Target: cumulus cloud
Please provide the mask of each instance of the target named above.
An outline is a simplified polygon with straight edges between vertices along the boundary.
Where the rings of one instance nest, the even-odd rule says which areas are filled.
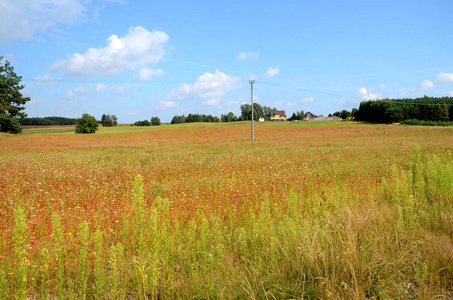
[[[34,33],[40,31],[44,31],[54,26],[59,23],[64,24],[70,24],[74,22],[82,16],[89,1],[79,0],[19,0],[2,0],[0,3],[0,10],[2,13],[0,20],[0,42],[6,42],[14,40],[27,40],[33,38]]]
[[[88,76],[96,74],[109,75],[114,75],[124,70],[133,69],[139,66],[160,61],[163,57],[165,53],[165,45],[169,39],[168,35],[164,32],[155,30],[149,31],[141,26],[137,26],[129,29],[128,33],[123,37],[119,37],[115,35],[110,36],[107,40],[107,46],[103,48],[90,48],[82,54],[77,53],[69,55],[67,59],[58,61],[51,65],[50,71],[64,71],[67,76]]]
[[[382,95],[378,93],[373,93],[370,91],[369,91],[364,87],[363,87],[358,90],[357,95],[364,100],[375,100],[379,98],[382,98]]]
[[[269,67],[267,71],[264,74],[265,77],[272,77],[277,75],[280,74],[280,68],[278,66],[275,68]]]
[[[173,90],[166,96],[166,100],[174,99],[179,100],[187,98],[203,98],[218,97],[222,96],[229,91],[236,89],[240,86],[240,78],[230,75],[224,73],[217,70],[216,69],[215,73],[206,73],[198,77],[194,84],[188,84],[184,83],[178,88]]]
[[[244,52],[240,52],[238,56],[237,55],[237,60],[241,61],[242,60],[254,58],[256,58],[260,56],[260,53],[256,52],[250,52],[246,53]]]
[[[308,98],[304,98],[300,101],[302,101],[302,103],[307,103],[314,102],[314,98],[312,97],[306,97]]]
[[[434,80],[434,82],[437,84],[441,84],[452,83],[453,81],[453,73],[445,73],[441,72]]]
[[[141,81],[151,81],[152,77],[155,76],[160,76],[164,74],[164,73],[160,68],[155,70],[147,68],[143,68],[141,69],[140,69],[138,74],[134,75],[134,78]]]
[[[218,98],[213,98],[213,99],[205,101],[202,105],[205,106],[218,106],[220,103],[220,99]]]
[[[453,97],[453,91],[450,91],[449,94],[450,97]]]
[[[434,87],[434,83],[432,81],[426,80],[422,82],[419,87],[419,90],[422,91],[432,90]]]

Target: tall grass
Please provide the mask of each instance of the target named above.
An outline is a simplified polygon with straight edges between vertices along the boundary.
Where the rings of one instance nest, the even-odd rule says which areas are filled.
[[[261,176],[238,164],[253,158],[252,153],[213,147],[210,157],[215,163],[220,155],[234,158],[221,167],[231,168],[229,172],[217,172],[211,161],[199,159],[197,151],[159,154],[178,159],[179,164],[193,165],[194,169],[179,174],[169,163],[166,172],[127,177],[124,194],[120,192],[124,186],[115,183],[121,169],[112,168],[107,188],[94,179],[73,184],[57,170],[41,168],[40,173],[50,172],[52,176],[37,176],[21,186],[26,192],[29,184],[41,191],[34,200],[17,193],[15,201],[7,202],[13,213],[5,216],[12,220],[13,227],[2,227],[0,282],[0,295],[14,295],[18,298],[135,299],[218,298],[222,299],[377,298],[418,298],[451,297],[453,289],[453,161],[450,151],[432,151],[416,144],[404,146],[408,151],[406,156],[382,160],[373,153],[375,159],[387,164],[381,168],[356,163],[357,158],[346,161],[334,159],[339,146],[335,143],[311,145],[321,157],[308,167],[291,155],[305,155],[284,145],[279,149],[278,164],[265,163],[268,152],[256,157],[266,176]],[[293,177],[290,172],[277,168],[292,167],[285,160],[298,164],[304,171]],[[104,165],[92,163],[84,172],[87,178]],[[62,190],[67,199],[57,199],[46,186]],[[141,171],[147,170],[127,161],[126,170]],[[135,159],[151,159],[141,147]],[[71,191],[85,195],[73,202]],[[248,147],[268,151],[266,147],[250,143]],[[171,193],[184,183],[183,193]],[[35,203],[32,208],[22,209],[24,203]],[[339,150],[349,153],[357,150],[346,147]],[[25,165],[21,171],[33,174]],[[50,183],[62,180],[60,186]],[[356,130],[366,130],[370,127],[360,127]]]

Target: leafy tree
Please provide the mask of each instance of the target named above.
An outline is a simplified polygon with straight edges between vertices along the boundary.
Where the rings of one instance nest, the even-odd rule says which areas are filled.
[[[26,117],[26,113],[20,112],[26,108],[23,105],[31,98],[22,96],[21,91],[24,87],[20,82],[22,77],[17,75],[14,71],[14,69],[6,59],[5,64],[1,63],[4,57],[0,56],[0,114],[1,118],[0,125],[0,131],[4,132],[17,133],[21,133],[21,127],[17,119]]]
[[[157,117],[152,117],[151,120],[151,125],[153,126],[157,126],[161,125],[161,123],[160,118],[156,116]]]
[[[76,123],[75,132],[76,133],[95,133],[96,129],[97,131],[99,126],[98,121],[92,116],[86,113],[84,114],[83,114],[82,118],[77,119]]]
[[[101,123],[103,127],[112,127],[113,125],[113,121],[111,116],[109,115],[107,115],[103,114],[101,119]]]
[[[118,120],[116,116],[114,115],[111,116],[112,122],[112,124],[113,126],[117,126],[118,122]]]

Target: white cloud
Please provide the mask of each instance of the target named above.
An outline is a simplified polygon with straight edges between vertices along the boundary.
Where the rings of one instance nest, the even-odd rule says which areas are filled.
[[[426,80],[424,81],[420,84],[420,85],[418,89],[421,91],[423,91],[432,90],[434,87],[434,83],[432,81]]]
[[[277,101],[272,104],[271,107],[274,107],[278,109],[279,110],[285,109],[289,109],[295,105],[297,103],[293,102],[289,102]]]
[[[278,66],[275,68],[269,67],[267,71],[266,72],[263,76],[268,77],[272,77],[277,75],[280,74],[280,69]]]
[[[453,91],[450,91],[449,94],[450,97],[453,97]]]
[[[364,87],[363,87],[359,89],[357,93],[359,97],[363,99],[364,100],[375,100],[379,98],[382,98],[382,95],[378,93],[375,94],[370,91],[366,91],[368,90]]]
[[[108,85],[101,83],[99,83],[96,85],[89,84],[84,86],[78,86],[65,92],[65,98],[71,99],[83,96],[89,93],[98,92],[103,92],[107,91],[116,94],[123,94],[127,91],[133,88],[138,87],[138,84],[128,83],[119,86],[115,85]]]
[[[214,74],[212,73],[206,73],[198,77],[194,84],[188,84],[184,83],[178,89],[174,89],[166,96],[166,100],[173,99],[179,100],[191,97],[192,98],[203,98],[218,97],[222,96],[227,92],[237,88],[240,86],[240,78],[235,77],[216,70]]]
[[[437,84],[441,84],[452,83],[453,81],[453,73],[445,73],[441,72],[434,80],[434,82]]]
[[[34,77],[34,81],[50,81],[52,79],[50,74],[48,73],[44,73],[43,75],[39,75]]]
[[[159,100],[160,108],[164,109],[171,108],[175,107],[179,105],[179,103],[175,101],[165,100],[161,100],[160,102]]]
[[[380,84],[379,87],[381,89],[385,89],[386,87],[386,85],[384,84]]]
[[[218,98],[214,98],[210,100],[208,100],[202,103],[203,106],[218,106],[220,103],[220,99]]]
[[[141,81],[151,81],[153,75],[154,76],[160,76],[164,74],[164,73],[160,68],[155,70],[151,69],[145,67],[145,68],[140,69],[138,74],[134,75],[134,78]]]
[[[250,52],[246,53],[244,52],[240,52],[238,56],[237,55],[237,60],[243,60],[247,59],[256,58],[260,56],[260,53],[256,52]]]
[[[72,55],[68,55],[68,59],[58,61],[51,65],[50,71],[63,71],[70,76],[88,76],[96,74],[110,75],[114,75],[124,70],[133,69],[141,65],[158,62],[162,59],[165,53],[165,45],[169,39],[168,35],[164,32],[155,30],[150,31],[140,26],[129,28],[128,34],[120,38],[116,35],[110,36],[107,40],[107,46],[103,48],[90,48],[82,54],[76,53]]]
[[[304,98],[300,101],[302,101],[302,103],[307,103],[314,102],[314,98],[312,97],[306,97],[308,98]]]
[[[107,85],[103,84],[104,83],[100,83],[96,85],[95,90],[98,92],[103,91],[107,89]]]
[[[0,3],[0,10],[2,13],[0,20],[0,42],[5,42],[19,39],[26,40],[33,38],[34,32],[43,31],[55,26],[59,23],[64,24],[70,24],[82,17],[87,5],[89,1],[77,0],[2,0]]]

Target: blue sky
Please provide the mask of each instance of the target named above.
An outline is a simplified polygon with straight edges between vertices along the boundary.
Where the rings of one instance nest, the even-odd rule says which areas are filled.
[[[26,87],[23,92],[32,99],[25,107],[29,117],[59,116],[76,117],[88,113],[100,119],[103,114],[117,115],[119,123],[128,123],[157,116],[166,123],[175,115],[198,113],[220,115],[232,111],[240,115],[240,105],[250,101],[250,79],[254,79],[254,101],[290,113],[302,110],[325,115],[343,109],[357,108],[362,100],[382,98],[412,98],[422,96],[453,96],[453,0],[416,1],[388,0],[372,1],[254,1],[206,1],[62,0],[0,0],[0,55],[11,62]]]

